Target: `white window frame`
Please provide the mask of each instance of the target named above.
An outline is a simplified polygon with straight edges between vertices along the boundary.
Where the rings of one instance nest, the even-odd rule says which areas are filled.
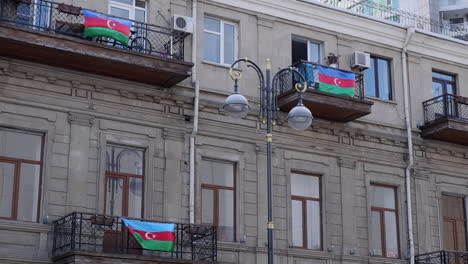
[[[131,5],[126,4],[110,0],[108,3],[108,14],[111,14],[111,7],[115,7],[121,9],[128,10],[129,12],[129,19],[134,20],[135,20],[135,10],[145,11],[145,16],[144,21],[146,24],[148,16],[148,11],[147,7],[148,3],[147,1],[143,1],[145,2],[145,8],[141,8],[136,6],[136,0],[133,0],[133,4]]]
[[[211,63],[215,63],[223,65],[231,66],[231,64],[225,63],[224,58],[224,26],[225,24],[234,26],[234,61],[238,59],[238,26],[236,23],[230,22],[216,18],[208,16],[203,17],[219,21],[220,23],[220,32],[219,32],[208,30],[207,30],[204,25],[203,31],[207,33],[214,34],[220,36],[220,52],[219,56],[220,60],[219,62],[211,61],[203,57],[203,60]]]
[[[322,43],[317,41],[313,41],[307,40],[307,60],[312,62],[311,57],[310,50],[311,44],[314,44],[318,45],[319,48],[318,61],[314,63],[322,64],[322,48],[323,44]]]

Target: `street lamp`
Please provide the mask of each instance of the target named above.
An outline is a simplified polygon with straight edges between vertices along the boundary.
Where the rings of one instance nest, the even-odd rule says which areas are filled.
[[[274,226],[272,216],[272,141],[272,130],[273,122],[276,118],[276,114],[278,110],[276,102],[277,89],[277,85],[279,78],[287,73],[296,74],[301,81],[293,85],[299,94],[298,104],[288,113],[288,123],[294,129],[299,130],[303,130],[309,127],[312,123],[313,117],[311,111],[302,104],[302,95],[307,89],[307,84],[306,80],[300,72],[292,68],[285,68],[278,71],[274,76],[272,83],[270,79],[271,73],[271,62],[267,58],[265,76],[259,66],[247,58],[243,58],[235,61],[231,66],[230,71],[230,75],[234,82],[234,93],[225,99],[223,108],[227,115],[238,118],[242,118],[246,116],[250,109],[248,101],[243,95],[239,94],[238,87],[238,82],[241,77],[241,72],[234,68],[238,63],[243,62],[247,64],[247,67],[254,69],[258,75],[260,84],[260,116],[267,125],[267,132],[266,136],[267,148],[267,176],[268,210],[267,234],[268,244],[268,264],[273,264],[273,232]]]

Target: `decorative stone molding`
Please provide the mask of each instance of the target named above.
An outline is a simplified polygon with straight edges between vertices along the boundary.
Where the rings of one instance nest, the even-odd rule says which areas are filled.
[[[355,169],[357,161],[352,159],[346,158],[342,158],[342,157],[338,159],[338,163],[339,167],[347,168],[351,169]]]
[[[413,169],[411,174],[414,178],[423,180],[428,181],[430,179],[431,173],[430,171],[418,169]]]
[[[163,133],[163,137],[165,140],[184,141],[185,139],[186,132],[180,129],[168,128],[164,128]]]
[[[69,112],[68,119],[69,123],[71,124],[75,124],[79,125],[92,127],[95,123],[95,119],[94,116],[89,115],[85,114]]]

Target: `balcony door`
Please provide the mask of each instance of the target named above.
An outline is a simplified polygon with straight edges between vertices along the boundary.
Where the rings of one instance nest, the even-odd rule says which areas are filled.
[[[467,245],[466,220],[465,199],[462,197],[451,196],[447,195],[443,195],[442,198],[443,227],[443,233],[444,249],[448,250],[459,251],[467,251]]]

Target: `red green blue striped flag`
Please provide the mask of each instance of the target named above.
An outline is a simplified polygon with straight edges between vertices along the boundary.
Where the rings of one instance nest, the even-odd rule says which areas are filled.
[[[159,251],[174,251],[176,238],[175,233],[175,224],[156,223],[125,219],[126,218],[121,218],[124,223],[127,227],[131,235],[135,236],[134,237],[144,250],[145,249]]]
[[[84,37],[108,37],[114,39],[118,41],[123,45],[127,46],[129,41],[130,31],[131,25],[132,27],[132,22],[128,20],[113,17],[109,16],[99,13],[87,10],[83,10],[83,14],[85,19],[84,28]]]
[[[319,84],[319,90],[342,95],[353,96],[355,95],[355,73],[332,68],[325,67],[321,66],[317,66],[318,70]]]

